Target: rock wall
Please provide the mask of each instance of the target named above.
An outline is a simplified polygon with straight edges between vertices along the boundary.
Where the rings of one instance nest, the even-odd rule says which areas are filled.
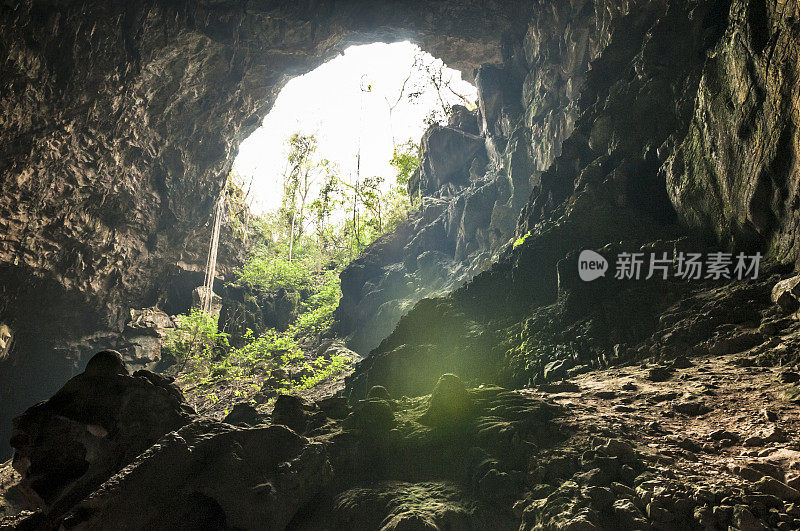
[[[709,53],[702,70],[689,133],[679,140],[664,167],[671,199],[683,221],[693,228],[713,234],[728,246],[745,242],[758,247],[767,243],[774,254],[782,260],[796,261],[800,255],[800,230],[798,214],[800,203],[800,169],[798,165],[800,98],[798,55],[799,8],[796,4],[781,2],[732,2],[728,25],[718,44]]]
[[[498,1],[480,5],[444,1],[433,6],[415,1],[373,3],[320,1],[272,4],[213,0],[185,3],[157,0],[137,2],[69,1],[56,6],[43,0],[25,0],[0,6],[0,134],[4,140],[0,160],[3,189],[0,198],[0,321],[15,333],[12,351],[0,363],[1,400],[0,427],[27,405],[52,393],[61,381],[83,368],[89,348],[98,349],[123,331],[131,309],[159,305],[171,314],[187,308],[191,290],[201,283],[213,207],[241,141],[260,124],[286,80],[310,70],[354,43],[411,39],[466,73],[480,64],[499,60],[502,29],[514,27],[517,14]],[[223,246],[218,270],[223,277],[236,262],[236,246]]]
[[[393,330],[398,320],[423,298],[445,295],[488,268],[515,236],[516,221],[532,192],[547,199],[550,191],[542,192],[542,175],[561,152],[563,142],[571,136],[581,110],[578,101],[591,64],[609,47],[613,30],[621,19],[629,19],[629,2],[532,3],[530,22],[523,31],[506,33],[501,63],[483,65],[474,72],[478,98],[477,117],[457,108],[448,127],[433,127],[425,133],[421,143],[421,169],[410,184],[410,195],[424,197],[420,210],[403,228],[372,246],[342,274],[343,296],[338,315],[341,334],[350,337],[349,346],[365,355]]]
[[[478,128],[455,122],[453,128],[482,139],[488,172],[479,148],[465,176],[421,174],[427,199],[418,217],[376,244],[346,276],[341,325],[361,350],[374,346],[419,298],[453,290],[499,257],[499,262],[456,297],[483,311],[525,307],[555,298],[557,261],[575,247],[649,235],[672,236],[681,229],[732,245],[767,248],[780,260],[797,261],[797,93],[798,7],[779,0],[540,1],[336,2],[325,0],[264,5],[230,0],[178,3],[156,0],[127,3],[65,2],[56,9],[45,0],[25,0],[0,7],[0,115],[2,191],[0,195],[0,321],[12,330],[15,344],[0,364],[3,397],[0,424],[33,400],[47,395],[85,363],[83,341],[99,343],[123,330],[133,308],[173,304],[201,270],[212,209],[240,141],[259,125],[287,78],[309,71],[350,44],[411,39],[474,79],[480,91]],[[526,248],[504,252],[508,240],[528,234]],[[221,266],[235,263],[236,248],[229,248]]]
[[[646,286],[640,293],[624,288],[623,295],[579,290],[583,315],[570,317],[569,292],[584,287],[570,282],[569,256],[585,248],[629,249],[702,250],[706,248],[765,252],[767,260],[797,264],[797,178],[796,128],[798,107],[795,58],[800,46],[797,7],[778,2],[710,2],[701,4],[665,1],[642,3],[573,3],[595,23],[595,33],[575,32],[575,12],[560,26],[552,20],[543,28],[535,18],[521,44],[532,79],[545,77],[571,64],[570,54],[556,54],[560,61],[548,69],[541,58],[560,48],[533,40],[554,26],[565,29],[555,35],[582,35],[593,54],[573,80],[563,78],[564,96],[554,113],[565,130],[558,147],[539,140],[539,153],[554,153],[541,172],[532,172],[532,192],[521,213],[516,232],[521,245],[507,246],[490,268],[450,295],[416,305],[360,366],[348,384],[357,397],[370,385],[381,384],[399,394],[415,394],[443,372],[504,382],[524,383],[540,371],[542,360],[558,358],[558,348],[569,350],[586,338],[547,337],[554,325],[577,333],[594,304],[603,309],[605,350],[630,339],[632,327],[645,335],[654,331],[658,319],[649,313],[683,288]],[[531,365],[511,369],[509,355],[529,336],[538,336],[525,346]],[[523,100],[524,116],[541,116],[536,98]],[[506,154],[519,156],[520,150],[506,147]],[[512,322],[526,329],[523,335],[511,327]],[[535,134],[536,124],[525,132]]]

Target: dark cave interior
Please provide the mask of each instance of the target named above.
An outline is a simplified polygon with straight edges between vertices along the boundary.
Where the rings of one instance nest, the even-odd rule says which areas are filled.
[[[12,342],[0,358],[0,452],[15,457],[0,468],[0,529],[729,529],[800,529],[800,435],[798,374],[800,265],[800,6],[783,0],[359,1],[258,2],[229,0],[108,2],[24,0],[0,5],[0,151],[0,322]],[[268,409],[257,403],[230,403],[223,420],[194,411],[161,358],[160,329],[194,305],[193,290],[202,284],[214,209],[242,140],[257,128],[289,79],[312,70],[353,44],[411,40],[475,82],[478,108],[453,111],[447,124],[430,127],[421,140],[420,165],[408,188],[421,202],[405,221],[370,245],[341,272],[341,296],[325,349],[347,352],[360,360],[338,384],[297,395],[275,393]],[[578,277],[580,251],[590,249],[603,257],[729,253],[763,257],[758,278],[618,279],[611,273],[589,283]],[[233,227],[222,223],[217,264],[221,304],[247,295],[228,285],[245,258]],[[285,301],[285,293],[252,300]]]

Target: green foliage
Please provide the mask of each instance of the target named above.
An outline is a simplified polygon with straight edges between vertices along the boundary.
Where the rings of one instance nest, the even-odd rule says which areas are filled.
[[[333,315],[341,296],[340,283],[337,271],[326,271],[323,275],[320,283],[309,299],[303,303],[304,310],[292,326],[291,331],[295,337],[311,337],[320,335],[333,325]]]
[[[264,247],[255,252],[238,272],[239,281],[243,284],[256,289],[273,292],[282,288],[288,291],[298,291],[310,285],[311,281],[311,275],[308,269],[300,261],[291,262],[284,258],[268,252]]]
[[[395,147],[390,164],[396,171],[396,175],[397,185],[406,187],[412,175],[419,168],[419,145],[410,139],[405,143]]]
[[[177,327],[168,331],[163,346],[178,359],[199,358],[210,358],[214,353],[215,348],[228,348],[228,334],[219,332],[217,328],[217,318],[198,309],[193,308],[190,313],[179,317],[179,323]]]
[[[271,360],[277,357],[288,360],[293,359],[293,355],[302,354],[297,344],[291,335],[286,334],[282,334],[274,330],[267,330],[264,334],[247,342],[244,346],[231,353],[231,355],[245,361],[252,363],[265,360]],[[251,336],[252,338],[252,331],[248,331]]]
[[[530,235],[530,231],[528,231],[528,232],[519,238],[516,239],[513,244],[513,249],[515,249],[524,243],[526,240]]]
[[[309,365],[312,370],[311,375],[302,378],[300,386],[303,388],[310,388],[315,386],[319,383],[345,370],[349,367],[350,360],[344,356],[338,355],[333,355],[329,360],[322,357],[316,359]]]

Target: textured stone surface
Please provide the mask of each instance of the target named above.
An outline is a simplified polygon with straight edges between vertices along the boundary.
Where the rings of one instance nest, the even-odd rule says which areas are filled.
[[[23,529],[278,529],[293,528],[317,529],[406,528],[422,521],[458,528],[507,529],[519,524],[509,507],[524,488],[524,470],[534,453],[562,439],[561,430],[554,424],[563,410],[549,401],[498,388],[467,389],[452,377],[444,377],[432,396],[393,401],[382,394],[349,407],[345,400],[332,409],[329,400],[313,403],[286,396],[280,398],[272,415],[246,421],[240,426],[199,419],[166,434],[120,469],[107,471],[89,495],[62,500],[59,507],[18,514],[13,506],[0,503],[0,529],[16,524]],[[115,357],[100,356],[93,363],[90,375],[120,376],[124,368]],[[60,477],[41,478],[41,486],[59,484]],[[3,480],[0,502],[12,500]],[[459,405],[469,404],[468,411],[451,405],[454,397]]]
[[[268,329],[285,331],[296,318],[302,294],[295,292],[289,292],[282,288],[273,293],[260,291],[247,287],[230,285],[221,291],[224,297],[219,316],[219,330],[231,335],[231,344],[238,347],[243,344],[243,337],[249,329],[256,338]]]
[[[800,301],[800,275],[799,275],[781,281],[775,284],[770,295],[773,302],[777,304],[784,313],[790,313],[796,310],[798,306],[798,301]]]
[[[114,473],[126,465],[163,435],[188,423],[192,412],[185,404],[179,390],[166,379],[148,371],[138,371],[130,376],[118,352],[104,351],[91,358],[84,372],[71,379],[52,398],[29,409],[15,420],[11,443],[15,450],[13,466],[22,477],[20,487],[30,507],[39,507],[56,514],[63,512],[96,488]]]
[[[436,125],[428,129],[422,139],[420,148],[422,156],[420,162],[420,178],[417,189],[408,190],[412,196],[423,193],[427,195],[433,195],[445,186],[452,190],[456,190],[468,183],[469,175],[469,169],[473,162],[484,150],[484,140],[480,137],[452,127],[444,127]]]
[[[731,2],[729,22],[718,43],[709,49],[700,80],[690,128],[686,137],[677,140],[675,150],[665,166],[670,196],[683,221],[692,227],[714,235],[726,245],[762,246],[766,243],[779,258],[795,261],[800,257],[800,170],[798,163],[800,108],[800,58],[800,7],[794,2],[770,1],[749,2],[738,0]]]
[[[663,248],[663,241],[690,235],[668,251],[704,249],[710,242],[717,249],[760,251],[771,258],[793,262],[799,257],[788,249],[793,247],[795,210],[786,206],[768,215],[777,221],[758,234],[734,216],[748,216],[739,201],[755,190],[756,181],[775,185],[761,196],[773,199],[747,203],[761,213],[764,205],[781,205],[795,193],[797,154],[787,149],[777,155],[782,174],[741,167],[740,147],[732,148],[724,179],[730,192],[701,191],[691,195],[693,179],[703,179],[718,191],[717,178],[689,168],[690,177],[676,172],[676,163],[701,127],[707,137],[728,138],[735,129],[728,120],[700,110],[710,93],[725,94],[723,87],[707,88],[711,73],[731,84],[737,77],[717,70],[732,62],[731,42],[741,42],[757,19],[745,14],[764,11],[769,42],[782,43],[763,64],[790,79],[799,43],[793,7],[779,2],[713,2],[696,5],[682,2],[616,3],[575,3],[534,19],[523,38],[519,55],[507,54],[502,68],[531,73],[522,85],[522,114],[527,113],[527,126],[511,134],[511,121],[489,119],[510,105],[498,103],[512,85],[493,82],[497,66],[483,67],[477,76],[487,149],[491,160],[505,152],[503,170],[513,186],[516,166],[529,178],[532,191],[519,219],[516,235],[525,241],[516,248],[507,247],[491,267],[439,302],[419,304],[357,369],[351,383],[361,393],[360,380],[391,387],[390,380],[406,392],[432,372],[452,371],[462,376],[481,374],[503,357],[501,352],[472,353],[473,340],[450,336],[453,329],[494,330],[499,324],[521,320],[538,307],[559,301],[559,312],[586,314],[588,300],[612,298],[617,305],[626,302],[602,282],[573,284],[563,298],[557,290],[559,261],[567,271],[575,265],[566,258],[583,249],[604,247],[624,243],[633,251],[647,241],[646,250]],[[775,105],[766,102],[751,118],[785,126],[753,130],[753,141],[768,146],[775,130],[789,130],[788,144],[795,146],[796,84],[787,85],[777,73],[760,94],[772,92]],[[564,132],[544,142],[533,116]],[[456,326],[448,317],[430,321],[430,306],[437,306],[441,315],[463,315]],[[706,151],[694,157],[700,165],[711,167],[717,155]],[[629,317],[643,330],[648,327],[640,310]],[[415,373],[395,379],[391,372],[407,366]],[[536,152],[526,148],[522,138],[532,138]],[[564,32],[546,32],[540,25],[563,28]],[[725,112],[737,114],[740,108],[731,103]],[[635,307],[638,295],[630,295],[628,306]],[[554,106],[550,113],[540,108],[548,102]],[[758,159],[769,165],[772,155]],[[658,289],[645,296],[655,300]],[[692,218],[694,209],[704,214]],[[708,219],[703,228],[697,219]],[[620,306],[623,316],[631,310]]]
[[[275,530],[284,529],[298,511],[322,492],[331,479],[331,470],[325,446],[307,439],[280,425],[251,428],[236,428],[225,424],[199,421],[166,436],[78,506],[74,515],[65,519],[68,526],[82,525],[89,529],[256,529]]]

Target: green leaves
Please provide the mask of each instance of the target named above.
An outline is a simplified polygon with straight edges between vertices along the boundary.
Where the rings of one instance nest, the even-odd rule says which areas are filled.
[[[513,246],[512,248],[515,249],[524,243],[530,234],[530,230],[528,232],[519,238],[518,238],[514,241]]]
[[[227,348],[229,335],[217,330],[217,318],[193,307],[189,314],[179,316],[179,323],[177,327],[167,331],[164,345],[178,360],[185,360],[189,358],[210,358],[214,353],[214,347]]]
[[[313,278],[306,264],[299,261],[290,262],[282,257],[269,253],[265,249],[261,249],[250,258],[239,271],[239,281],[246,285],[259,290],[274,292],[282,288],[288,291],[298,291],[310,287],[313,282]]]
[[[419,145],[410,139],[405,143],[395,147],[390,164],[396,171],[396,178],[397,184],[403,187],[407,186],[411,175],[419,168]]]

